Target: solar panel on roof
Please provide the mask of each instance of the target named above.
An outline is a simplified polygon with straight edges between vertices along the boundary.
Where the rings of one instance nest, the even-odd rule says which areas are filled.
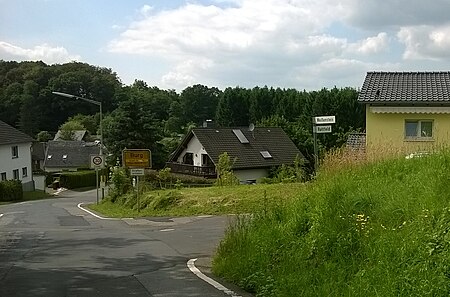
[[[249,143],[248,139],[245,136],[240,129],[234,129],[232,130],[235,135],[239,140],[241,143],[246,144],[244,143]]]

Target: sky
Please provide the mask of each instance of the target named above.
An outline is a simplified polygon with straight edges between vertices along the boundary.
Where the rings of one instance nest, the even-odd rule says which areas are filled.
[[[42,61],[48,64],[59,64],[75,61],[112,69],[126,86],[136,79],[143,80],[150,86],[179,91],[194,84],[201,84],[222,89],[239,86],[248,88],[263,86],[311,90],[336,87],[360,88],[367,71],[450,71],[450,0],[239,0],[156,0],[152,1],[136,0],[0,0],[0,60]]]

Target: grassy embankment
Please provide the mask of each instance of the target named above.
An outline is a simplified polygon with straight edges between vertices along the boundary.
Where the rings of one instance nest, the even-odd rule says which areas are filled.
[[[91,209],[99,212],[106,216],[115,217],[161,216],[186,216],[208,214],[235,214],[252,213],[266,210],[272,207],[273,204],[284,203],[297,195],[305,186],[304,184],[277,184],[273,185],[244,185],[229,187],[183,188],[176,190],[157,190],[145,192],[140,194],[140,211],[137,210],[137,201],[135,193],[131,193],[119,198],[113,203],[110,199],[106,199],[98,205],[89,205]]]
[[[315,182],[298,192],[289,204],[275,205],[266,212],[260,212],[251,217],[241,218],[236,225],[229,229],[214,258],[213,272],[260,296],[450,296],[450,152],[443,153],[407,160],[403,158],[344,169],[337,173],[321,173]]]
[[[288,184],[152,191],[141,195],[141,211],[137,213],[135,196],[130,194],[113,203],[107,201],[92,208],[108,215],[123,217],[135,216],[212,214],[231,213],[251,213],[255,215],[239,217],[237,224],[229,229],[214,258],[213,269],[215,273],[261,296],[450,296],[450,152],[407,160],[403,158],[359,166],[349,167],[347,163],[335,164],[340,170],[332,172],[322,172],[314,183],[305,184]]]

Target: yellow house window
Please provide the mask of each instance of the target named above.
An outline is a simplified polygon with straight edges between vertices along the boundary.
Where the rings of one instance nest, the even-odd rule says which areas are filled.
[[[433,135],[433,121],[431,120],[406,120],[405,123],[405,138],[408,139],[432,139]]]

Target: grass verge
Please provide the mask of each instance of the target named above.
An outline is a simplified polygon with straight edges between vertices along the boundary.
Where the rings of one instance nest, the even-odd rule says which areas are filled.
[[[44,191],[36,190],[35,191],[23,192],[23,200],[21,201],[28,201],[44,199],[49,198],[52,196],[50,195]]]
[[[380,163],[345,169],[338,173],[319,175],[316,182],[302,189],[286,204],[271,205],[265,212],[258,212],[254,215],[240,218],[236,224],[230,227],[213,260],[213,272],[260,296],[450,296],[450,152],[445,152],[420,158],[389,160]]]
[[[136,193],[130,193],[118,198],[114,201],[110,198],[106,199],[98,205],[91,205],[88,207],[109,217],[181,216],[186,216],[206,214],[235,214],[252,213],[256,211],[263,211],[268,209],[274,205],[283,204],[287,202],[306,186],[303,184],[275,184],[271,185],[263,184],[261,185],[244,185],[232,187],[185,188],[177,190],[158,190],[141,193],[139,201],[139,212]]]

